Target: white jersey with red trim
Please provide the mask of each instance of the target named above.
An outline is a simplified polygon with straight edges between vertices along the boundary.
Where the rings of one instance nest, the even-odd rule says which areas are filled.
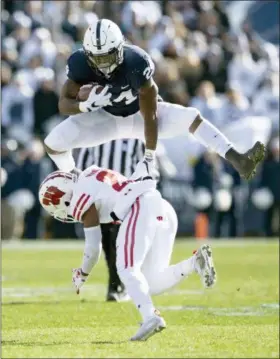
[[[127,185],[127,178],[117,172],[92,165],[80,174],[79,178],[73,190],[73,195],[70,204],[70,213],[77,221],[81,222],[83,214],[89,209],[93,203],[98,211],[100,223],[108,223],[113,221],[110,215],[117,201],[119,192]]]

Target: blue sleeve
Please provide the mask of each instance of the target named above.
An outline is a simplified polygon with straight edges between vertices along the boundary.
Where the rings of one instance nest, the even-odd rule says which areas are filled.
[[[83,85],[88,83],[89,75],[87,69],[88,71],[88,65],[84,56],[82,52],[78,51],[75,51],[68,59],[66,69],[66,74],[69,79],[79,84]]]
[[[131,86],[133,89],[138,91],[149,79],[153,76],[155,68],[153,61],[147,53],[141,49],[141,52],[135,52],[131,59],[132,65],[130,73],[131,78],[130,80]]]

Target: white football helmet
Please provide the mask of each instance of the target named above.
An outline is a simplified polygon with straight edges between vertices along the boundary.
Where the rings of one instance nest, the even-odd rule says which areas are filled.
[[[75,185],[75,176],[70,173],[68,173],[61,171],[55,171],[47,176],[40,186],[39,191],[39,199],[40,203],[45,210],[52,216],[56,219],[62,222],[66,223],[75,222],[75,219],[68,213],[71,199],[72,198],[74,183]]]
[[[100,19],[94,23],[89,26],[85,33],[83,43],[83,47],[89,63],[92,67],[98,70],[107,77],[110,77],[113,71],[122,63],[123,59],[123,54],[124,38],[119,26],[110,20],[106,19]]]

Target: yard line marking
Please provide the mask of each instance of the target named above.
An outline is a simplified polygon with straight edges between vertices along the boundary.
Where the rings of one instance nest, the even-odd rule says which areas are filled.
[[[6,240],[1,242],[2,246],[2,249],[7,250],[73,250],[82,249],[84,246],[84,241],[75,239],[71,240],[57,240],[36,240],[31,242],[22,240]],[[264,239],[248,239],[218,240],[212,239],[207,242],[214,248],[228,248],[258,246],[265,246],[269,244],[275,244],[279,245],[279,241],[272,239],[268,240]],[[197,240],[190,238],[186,239],[178,239],[175,241],[175,245],[190,247],[192,246],[197,247]]]
[[[275,315],[279,310],[279,303],[273,303],[269,305],[263,304],[259,306],[242,307],[244,306],[229,308],[224,308],[200,306],[182,306],[177,305],[173,306],[158,306],[158,309],[162,311],[204,311],[210,314],[217,316],[264,316]]]
[[[9,298],[20,298],[37,297],[45,295],[51,295],[60,294],[67,293],[65,294],[71,293],[75,293],[74,289],[70,286],[68,287],[6,287],[2,287],[2,298],[8,297]],[[82,293],[86,293],[96,297],[96,296],[105,295],[107,288],[106,284],[97,284],[93,285],[88,285],[84,287]]]

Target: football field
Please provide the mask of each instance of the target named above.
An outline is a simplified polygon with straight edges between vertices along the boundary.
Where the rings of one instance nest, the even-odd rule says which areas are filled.
[[[218,278],[216,286],[212,289],[204,290],[198,276],[194,274],[169,292],[154,298],[156,305],[167,322],[167,329],[151,338],[146,342],[131,342],[127,340],[137,331],[140,317],[131,302],[121,303],[108,303],[104,302],[107,280],[107,273],[103,258],[95,268],[79,297],[75,294],[71,281],[71,268],[79,266],[81,261],[83,242],[76,241],[12,243],[8,244],[2,242],[2,358],[279,358],[279,241],[223,240],[211,241]],[[190,256],[198,244],[189,240],[177,240],[171,263],[182,260]]]

